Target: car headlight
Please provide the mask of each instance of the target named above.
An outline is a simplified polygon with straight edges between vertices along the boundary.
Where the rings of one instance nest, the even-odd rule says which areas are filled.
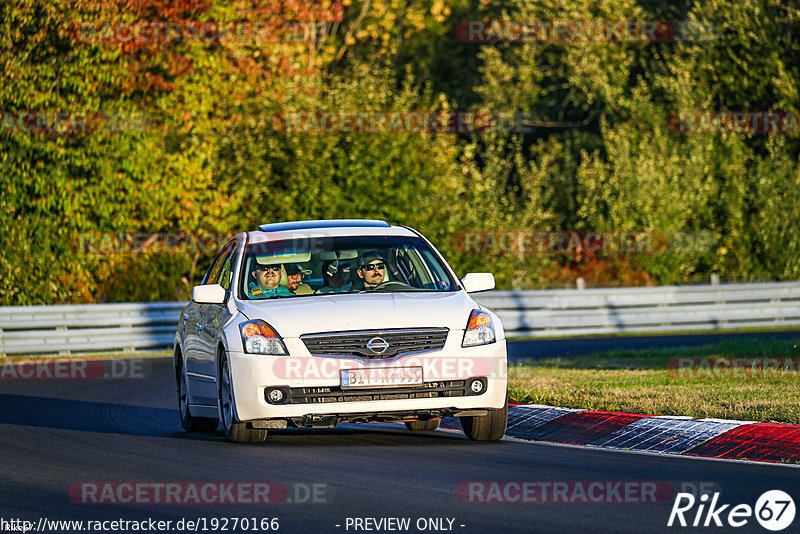
[[[253,354],[259,354],[285,356],[288,352],[280,336],[265,322],[261,320],[254,320],[241,323],[239,326],[242,338],[243,346],[245,352]]]
[[[462,343],[462,347],[469,347],[487,344],[495,342],[495,333],[491,317],[488,313],[478,310],[473,310],[470,315]]]

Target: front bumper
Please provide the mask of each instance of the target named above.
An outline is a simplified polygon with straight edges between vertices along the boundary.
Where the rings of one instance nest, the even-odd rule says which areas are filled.
[[[323,426],[332,426],[341,421],[399,420],[453,415],[466,410],[500,409],[505,405],[507,386],[506,340],[476,347],[462,348],[460,336],[451,336],[442,350],[396,357],[388,360],[363,360],[358,358],[311,356],[299,339],[283,339],[291,356],[286,357],[255,355],[238,352],[228,352],[230,362],[237,416],[240,421],[252,421],[268,419],[285,419],[299,426],[318,421],[327,421]],[[342,389],[340,381],[340,371],[346,369],[420,366],[423,370],[423,385],[356,389]],[[283,404],[270,404],[265,397],[265,390],[280,388],[289,393]],[[471,380],[484,378],[485,390],[477,396],[469,388]]]

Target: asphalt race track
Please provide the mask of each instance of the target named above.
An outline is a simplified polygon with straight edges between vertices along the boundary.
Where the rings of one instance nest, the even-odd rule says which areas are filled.
[[[700,488],[721,492],[719,504],[754,504],[766,490],[779,489],[791,494],[800,505],[800,469],[796,466],[724,461],[615,452],[508,439],[490,444],[468,442],[460,432],[445,430],[414,434],[401,425],[346,425],[334,430],[275,430],[266,444],[248,445],[228,443],[221,433],[191,435],[180,430],[170,358],[149,359],[144,377],[115,379],[0,379],[0,447],[2,451],[0,519],[23,519],[38,525],[40,520],[167,520],[172,521],[205,519],[208,532],[213,532],[212,521],[228,518],[228,531],[233,531],[230,518],[278,518],[279,532],[544,532],[666,532],[675,530],[713,532],[765,532],[752,516],[743,528],[666,528],[675,493],[682,488]],[[519,500],[521,494],[509,485],[489,503],[468,502],[492,493],[468,494],[462,491],[470,481],[483,481],[483,488],[492,488],[490,482],[524,481],[541,483],[540,488],[567,482],[607,488],[621,482],[655,484],[659,489],[657,502],[645,502],[635,493],[619,502],[613,490],[598,502],[588,502],[572,493],[554,502],[496,502],[499,498]],[[189,501],[181,504],[158,502],[159,497],[119,494],[120,482],[136,487],[161,483],[210,483],[271,483],[269,496],[286,490],[279,503],[251,504]],[[374,529],[377,525],[363,518],[411,518],[408,529]],[[114,487],[105,498],[98,492],[86,496],[86,488]],[[134,502],[107,504],[90,503],[98,494],[103,502],[116,499]],[[797,532],[799,516],[785,532]],[[697,506],[686,514],[691,525]]]
[[[731,333],[631,336],[621,336],[517,340],[508,343],[508,358],[513,361],[544,358],[577,356],[618,349],[637,350],[653,348],[680,347],[694,347],[718,342],[748,338],[768,338],[787,339],[800,337],[800,331],[793,330],[789,331],[761,332],[745,332]]]

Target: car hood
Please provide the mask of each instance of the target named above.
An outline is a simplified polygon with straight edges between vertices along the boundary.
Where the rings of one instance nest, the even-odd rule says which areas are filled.
[[[257,301],[238,301],[238,308],[248,319],[264,319],[284,338],[298,337],[307,333],[393,328],[446,327],[452,330],[464,330],[471,311],[480,307],[463,291],[443,293],[375,293],[367,294],[319,295]]]

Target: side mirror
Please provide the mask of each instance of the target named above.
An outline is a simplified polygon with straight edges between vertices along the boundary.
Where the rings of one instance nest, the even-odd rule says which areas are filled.
[[[226,291],[220,284],[210,284],[208,285],[201,285],[193,287],[192,296],[192,300],[197,303],[214,304],[224,304],[226,299]]]
[[[495,288],[495,280],[492,273],[468,273],[461,280],[461,282],[467,292],[470,293],[490,290]]]

